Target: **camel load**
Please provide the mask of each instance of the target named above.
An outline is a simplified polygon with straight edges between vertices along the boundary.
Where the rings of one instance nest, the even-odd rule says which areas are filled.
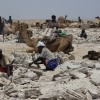
[[[97,52],[93,50],[94,51],[88,51],[88,54],[82,57],[84,58],[82,59],[87,58],[90,60],[98,60],[100,57],[100,52]]]

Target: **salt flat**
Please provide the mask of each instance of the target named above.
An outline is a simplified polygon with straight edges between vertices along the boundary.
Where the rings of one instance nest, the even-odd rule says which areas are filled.
[[[42,65],[42,67],[38,68],[37,65],[32,65],[34,66],[30,67],[28,65],[31,60],[31,54],[26,53],[26,49],[29,47],[26,44],[22,43],[14,43],[12,40],[8,42],[7,40],[4,42],[0,42],[0,48],[4,51],[2,52],[10,56],[13,55],[16,59],[14,63],[13,78],[9,79],[2,73],[0,73],[0,95],[1,99],[0,100],[46,100],[95,100],[99,100],[100,98],[100,78],[98,77],[100,74],[100,61],[93,61],[86,59],[82,59],[83,56],[87,54],[89,50],[93,50],[98,51],[100,52],[100,29],[90,29],[86,30],[87,34],[87,39],[81,38],[79,37],[81,30],[77,28],[67,28],[67,33],[73,34],[73,41],[74,51],[69,53],[73,55],[75,59],[71,58],[70,60],[70,55],[58,53],[62,55],[61,57],[65,59],[63,64],[59,65],[54,71],[45,71],[41,68],[45,68],[46,67]]]

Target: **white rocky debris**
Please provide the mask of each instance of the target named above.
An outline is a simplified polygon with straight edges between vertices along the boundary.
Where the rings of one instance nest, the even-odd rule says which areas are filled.
[[[88,81],[90,80],[83,81],[86,76],[84,73],[80,72],[80,71],[82,67],[81,63],[79,62],[72,61],[68,63],[69,62],[66,62],[62,64],[53,71],[42,71],[42,69],[34,69],[34,67],[30,68],[28,66],[26,67],[25,65],[23,66],[24,61],[22,59],[21,61],[17,63],[17,60],[15,63],[19,65],[20,64],[21,64],[19,68],[18,65],[14,71],[13,80],[9,87],[5,86],[7,87],[6,94],[9,98],[9,96],[13,98],[18,97],[20,99],[34,99],[39,98],[39,100],[43,100],[45,98],[46,100],[50,98],[64,98],[66,100],[67,97],[71,99],[72,98],[76,99],[77,100],[81,99],[86,100],[83,98],[85,98],[84,94],[80,94],[80,96],[78,92],[74,92],[76,91],[83,91],[85,92],[86,90],[90,92],[91,93],[93,98],[96,96],[98,96],[98,94],[96,90],[96,87],[92,86]],[[32,85],[34,81],[38,83],[35,84],[39,84],[38,88],[31,88],[33,87]],[[88,85],[85,85],[86,87],[85,89],[84,84],[86,84],[85,82],[87,82],[88,82],[89,85],[90,86],[94,89],[94,93],[91,89],[90,91],[90,88],[91,87],[87,87]],[[75,75],[76,78],[79,78],[79,80],[78,79],[74,81],[72,78],[73,81],[70,81],[73,75]],[[18,59],[23,56],[19,55],[18,55],[14,57],[17,59]],[[37,95],[38,90],[40,90],[39,95]],[[24,59],[28,59],[25,56],[24,54]],[[76,66],[77,64],[77,67],[71,67],[69,66]],[[48,82],[53,82],[50,84],[48,84]],[[9,84],[10,82],[10,81],[6,83]],[[63,95],[61,97],[61,94],[65,94]],[[68,71],[73,70],[70,72]],[[86,68],[86,67],[87,66],[83,67]],[[71,68],[69,69],[68,69],[69,67]],[[80,78],[82,78],[82,80],[81,80]],[[67,93],[65,92],[66,90],[67,92]],[[74,95],[71,94],[75,93],[74,94]],[[78,99],[75,98],[77,97]],[[25,64],[27,64],[26,62]],[[68,84],[65,84],[66,83]],[[71,85],[72,84],[74,85]],[[32,86],[29,86],[30,85]]]
[[[98,70],[100,70],[100,63],[95,63],[95,68]]]
[[[90,29],[86,30],[87,35],[87,39],[80,38],[79,36],[81,32],[81,30],[77,28],[77,29],[66,28],[67,32],[68,33],[73,34],[74,39],[73,43],[75,47],[75,51],[71,52],[69,55],[62,52],[56,53],[54,53],[55,56],[59,58],[59,62],[62,63],[53,71],[46,71],[44,65],[40,65],[38,66],[34,64],[30,67],[29,68],[29,64],[32,60],[32,54],[28,54],[23,50],[24,48],[23,44],[16,44],[16,47],[13,51],[12,55],[8,55],[13,59],[14,57],[15,61],[14,63],[13,76],[11,81],[4,73],[0,73],[0,100],[100,100],[100,61],[91,61],[87,59],[83,60],[82,57],[84,55],[90,50],[95,50],[100,51],[100,45],[99,47],[100,41],[100,29]],[[7,50],[3,47],[5,46],[9,46],[9,47],[14,44],[9,44],[12,42],[14,43],[16,37],[13,35],[9,35],[11,36],[5,37],[5,42],[3,46],[1,42],[0,44],[4,51],[7,52]],[[45,31],[41,31],[34,29],[34,33],[41,33],[44,35],[46,34],[48,37],[50,34],[51,30],[48,31],[47,28]],[[33,55],[33,59],[35,59],[39,56],[36,53],[34,57]],[[19,46],[21,47],[21,51],[19,54],[19,50],[17,47]],[[2,36],[0,36],[0,41],[3,41],[2,40]],[[6,43],[6,41],[9,42],[9,43]]]
[[[95,63],[91,61],[86,62],[82,63],[82,66],[85,67],[94,68],[95,67]]]
[[[92,100],[92,97],[88,91],[86,94],[86,100]]]
[[[78,100],[87,100],[98,99],[100,96],[99,89],[98,91],[99,81],[99,70],[96,70],[96,67],[92,67],[97,64],[99,63],[95,62],[91,65],[90,62],[78,61],[68,60],[62,64],[57,67],[54,71],[46,71],[44,70],[45,66],[41,65],[37,68],[39,69],[34,68],[34,66],[30,68],[29,66],[25,66],[27,65],[27,60],[25,59],[31,58],[27,55],[23,55],[14,54],[15,58],[17,59],[21,59],[19,63],[19,60],[16,60],[14,64],[16,64],[17,68],[16,66],[14,69],[14,74],[12,78],[12,82],[10,84],[10,82],[5,75],[1,74],[0,75],[1,79],[0,80],[0,95],[3,95],[5,92],[5,97],[7,98],[11,98],[12,100],[15,98],[26,100],[32,100],[30,99],[36,100],[34,99],[41,100],[55,100],[53,99],[62,100],[68,100],[66,99],[73,100],[71,99]],[[23,59],[23,56],[25,61],[21,60]],[[18,65],[19,65],[20,63],[20,67]],[[24,67],[23,65],[24,63]],[[96,80],[97,78],[98,80]],[[95,86],[96,84],[97,86]],[[3,99],[3,96],[2,97]]]
[[[73,71],[69,74],[75,79],[80,78],[85,78],[87,76],[85,74],[77,71]]]
[[[99,79],[100,75],[100,70],[94,70],[91,76],[90,75],[91,81],[92,83],[98,86],[99,84],[100,86],[100,77]]]

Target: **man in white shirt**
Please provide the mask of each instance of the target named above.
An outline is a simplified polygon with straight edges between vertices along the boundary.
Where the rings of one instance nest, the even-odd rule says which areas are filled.
[[[29,64],[31,67],[31,64],[35,63],[36,64],[44,64],[45,65],[47,70],[54,70],[58,65],[57,57],[56,59],[55,57],[51,51],[47,48],[46,48],[44,43],[41,41],[39,41],[37,45],[40,55],[35,61]]]

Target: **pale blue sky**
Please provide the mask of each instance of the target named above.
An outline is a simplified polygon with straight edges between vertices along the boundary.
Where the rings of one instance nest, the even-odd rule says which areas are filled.
[[[22,19],[22,18],[26,19],[33,18],[31,19],[36,19],[36,18],[38,19],[51,18],[51,15],[55,14],[57,17],[61,15],[64,16],[64,15],[68,15],[68,18],[72,18],[76,19],[79,15],[82,18],[94,18],[96,16],[100,16],[100,0],[0,0],[0,16],[7,18],[8,18],[9,14],[10,16],[11,14],[12,18],[17,19]]]

